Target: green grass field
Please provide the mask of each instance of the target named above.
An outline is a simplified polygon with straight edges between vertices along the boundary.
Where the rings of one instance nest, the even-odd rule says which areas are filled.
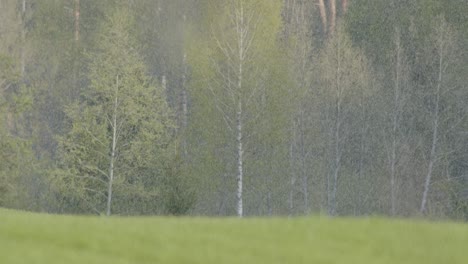
[[[38,263],[58,264],[87,263],[217,263],[345,263],[368,264],[387,263],[430,263],[445,264],[468,263],[468,224],[437,223],[403,220],[390,220],[374,218],[366,219],[332,219],[325,217],[318,217],[286,219],[182,218],[159,217],[137,218],[60,216],[29,213],[0,209],[0,264],[19,263],[33,264]]]

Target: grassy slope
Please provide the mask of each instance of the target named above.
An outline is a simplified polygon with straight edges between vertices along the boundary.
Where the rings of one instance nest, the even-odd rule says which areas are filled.
[[[63,263],[67,264],[78,263],[217,263],[357,263],[361,264],[396,263],[452,263],[468,263],[468,225],[451,223],[433,223],[378,219],[330,219],[323,217],[288,219],[242,219],[176,218],[111,218],[41,215],[0,209],[0,263]]]

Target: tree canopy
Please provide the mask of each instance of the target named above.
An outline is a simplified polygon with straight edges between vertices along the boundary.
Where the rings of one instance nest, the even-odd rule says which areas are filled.
[[[0,206],[58,213],[142,215],[151,214],[231,215],[246,216],[269,215],[297,215],[326,212],[331,215],[362,215],[421,216],[460,219],[468,219],[468,104],[468,54],[463,49],[468,43],[468,7],[463,0],[436,1],[358,0],[150,0],[134,1],[112,0],[5,0],[0,3]]]

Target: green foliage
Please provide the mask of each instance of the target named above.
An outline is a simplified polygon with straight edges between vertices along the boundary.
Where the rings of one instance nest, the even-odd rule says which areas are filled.
[[[203,146],[200,150],[194,151],[194,167],[201,167],[195,171],[203,185],[198,202],[205,207],[209,200],[217,199],[215,208],[204,208],[203,210],[217,211],[222,214],[232,214],[234,205],[236,160],[235,144],[236,140],[236,112],[238,102],[242,104],[242,120],[244,132],[244,144],[248,148],[244,151],[254,159],[245,159],[245,192],[251,205],[263,203],[259,193],[254,191],[264,188],[263,180],[270,177],[271,166],[263,161],[268,160],[276,164],[281,164],[266,154],[269,145],[278,144],[277,149],[281,149],[278,142],[285,134],[288,100],[287,92],[285,88],[286,72],[286,65],[281,62],[281,55],[278,38],[281,30],[281,1],[247,1],[206,1],[203,6],[213,11],[206,15],[201,25],[208,23],[211,30],[203,27],[198,28],[194,27],[188,34],[188,39],[192,45],[187,46],[189,64],[193,66],[192,79],[192,95],[194,99],[194,109],[192,133],[197,137],[193,138],[194,147]],[[235,21],[242,11],[245,21],[239,26]],[[238,87],[239,67],[242,67],[242,86]],[[238,46],[241,36],[237,30],[241,30],[245,42],[243,47]],[[245,53],[241,59],[238,53],[241,50]],[[256,211],[258,207],[252,207],[252,211]],[[282,151],[273,151],[277,154]],[[278,174],[273,174],[277,179]]]
[[[29,95],[24,87],[20,87],[20,79],[15,66],[14,62],[11,57],[0,55],[0,206],[6,206],[11,207],[16,206],[20,206],[23,198],[24,198],[22,190],[21,181],[30,168],[31,164],[31,141],[25,132],[20,122],[24,117],[24,112],[29,109],[31,102]]]
[[[328,40],[321,56],[319,69],[319,73],[321,84],[321,93],[325,98],[329,98],[330,102],[334,103],[336,99],[344,103],[359,104],[361,100],[365,100],[375,92],[372,87],[370,78],[371,74],[369,66],[365,56],[359,49],[354,47],[350,38],[344,28],[339,25],[336,33]]]
[[[242,103],[245,212],[250,215],[311,213],[327,207],[332,168],[338,164],[337,214],[388,213],[391,159],[396,161],[396,215],[412,215],[417,211],[431,147],[439,60],[437,33],[442,18],[447,22],[442,40],[446,41],[440,105],[440,125],[428,214],[437,217],[466,218],[468,136],[467,108],[468,54],[461,48],[468,45],[468,7],[465,0],[352,0],[346,13],[338,0],[336,32],[320,30],[322,23],[316,1],[256,0],[26,0],[0,0],[0,201],[1,205],[54,212],[101,213],[106,205],[114,129],[116,133],[114,192],[112,210],[120,214],[188,214],[229,215],[234,212],[236,187],[236,124],[238,101]],[[331,1],[326,1],[328,25],[332,20]],[[242,88],[237,89],[240,63],[242,63]],[[238,51],[242,44],[247,52],[241,60]],[[401,54],[396,55],[397,35]],[[239,43],[241,34],[246,41]]]
[[[101,36],[97,45],[98,50],[90,54],[90,87],[83,92],[80,102],[69,107],[66,112],[70,125],[69,132],[58,138],[61,161],[59,169],[54,171],[52,181],[58,193],[73,200],[83,200],[81,207],[88,211],[102,212],[108,194],[106,193],[110,180],[110,162],[115,159],[115,207],[117,212],[129,214],[138,212],[138,208],[134,208],[133,201],[157,199],[156,184],[148,185],[146,184],[159,174],[157,168],[164,163],[166,157],[165,150],[171,139],[171,130],[173,126],[170,110],[166,103],[163,90],[147,77],[144,63],[137,51],[132,36],[132,18],[125,10],[115,10],[101,28]],[[111,156],[114,140],[116,145],[115,158]]]
[[[189,175],[189,172],[183,171],[185,169],[181,155],[176,155],[173,159],[169,161],[165,167],[164,176],[161,183],[161,196],[163,211],[164,214],[173,215],[186,215],[196,202],[196,194],[194,190],[193,182],[188,181],[185,175]]]

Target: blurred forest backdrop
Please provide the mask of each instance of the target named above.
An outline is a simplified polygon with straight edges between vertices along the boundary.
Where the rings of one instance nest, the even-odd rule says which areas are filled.
[[[427,216],[468,220],[468,9],[467,0],[86,0],[0,0],[0,206],[53,213],[141,215],[159,214],[227,216],[304,215],[314,213],[345,215]]]

